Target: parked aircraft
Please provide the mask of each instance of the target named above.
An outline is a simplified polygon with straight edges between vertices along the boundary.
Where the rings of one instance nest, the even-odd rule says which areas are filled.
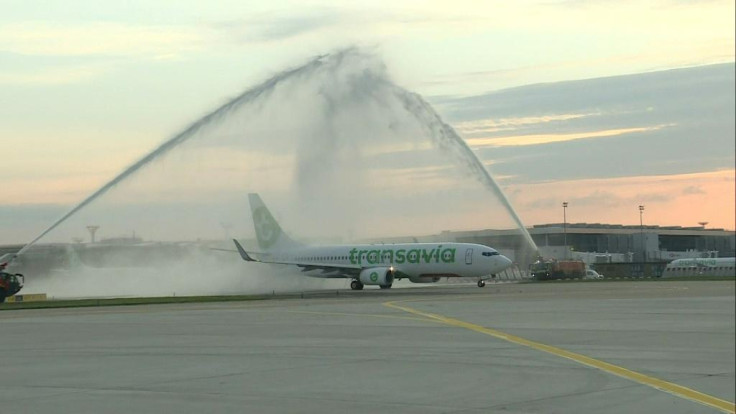
[[[662,277],[695,276],[736,276],[736,258],[694,258],[678,259],[674,260],[667,265],[663,273]]]

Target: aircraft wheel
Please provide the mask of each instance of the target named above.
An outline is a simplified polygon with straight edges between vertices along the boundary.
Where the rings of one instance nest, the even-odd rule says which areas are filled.
[[[390,289],[392,286],[392,284],[387,284],[389,285],[380,285],[380,288],[383,289]]]
[[[485,281],[481,280],[479,280],[477,284],[477,286],[481,288],[485,286],[486,285]]]
[[[362,290],[363,288],[363,284],[357,280],[353,280],[350,285],[351,289],[354,290]]]

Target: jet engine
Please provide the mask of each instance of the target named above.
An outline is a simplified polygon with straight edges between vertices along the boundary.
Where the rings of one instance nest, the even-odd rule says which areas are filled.
[[[376,267],[374,268],[369,268],[362,270],[360,274],[358,279],[362,284],[367,285],[373,285],[388,286],[392,285],[394,280],[393,269],[388,267]]]

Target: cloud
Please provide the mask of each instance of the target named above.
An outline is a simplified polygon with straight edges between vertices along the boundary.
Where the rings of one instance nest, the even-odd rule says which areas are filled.
[[[661,192],[650,192],[646,193],[638,193],[632,198],[641,201],[639,202],[658,203],[665,203],[673,201],[676,197],[675,195],[667,193]]]
[[[664,201],[667,197],[660,194],[638,195],[635,197],[622,196],[615,191],[594,189],[585,189],[574,193],[578,195],[568,195],[563,199],[572,206],[579,208],[589,208],[591,207],[603,209],[617,208],[628,204],[645,201]],[[523,204],[523,207],[533,209],[555,209],[561,205],[560,197],[546,197],[544,198],[534,199],[529,202]]]
[[[517,183],[546,182],[562,180],[690,173],[732,168],[735,162],[734,121],[734,63],[605,78],[532,85],[464,98],[443,98],[437,103],[443,116],[462,133],[484,163],[492,163],[489,170],[506,185]]]
[[[537,198],[531,201],[524,204],[523,207],[534,209],[550,209],[555,208],[559,204],[558,199],[550,197],[544,198]]]
[[[107,22],[100,22],[77,24],[60,24],[38,21],[0,25],[0,52],[8,52],[26,55],[76,56],[89,55],[124,56],[165,56],[173,53],[202,49],[208,34],[199,28],[183,26],[146,26]]]
[[[611,191],[602,191],[597,189],[586,195],[569,197],[571,198],[567,201],[570,203],[577,206],[595,206],[600,207],[604,206],[609,208],[620,206],[624,199]]]
[[[266,15],[255,18],[218,22],[210,26],[216,30],[223,31],[230,37],[238,42],[247,41],[275,41],[284,40],[340,24],[342,20],[340,14],[337,10],[325,9],[308,14],[285,17],[277,17],[270,15]]]
[[[98,65],[83,65],[74,67],[48,68],[34,72],[0,72],[0,85],[5,84],[16,84],[54,85],[67,84],[85,81],[92,79],[101,75],[106,71],[106,66]]]
[[[557,121],[567,121],[592,116],[600,115],[600,113],[576,113],[572,114],[553,114],[536,116],[503,118],[497,119],[487,119],[472,121],[461,122],[454,125],[455,129],[462,134],[467,136],[482,133],[488,133],[512,130],[517,129],[522,126],[529,125],[545,124]]]
[[[385,5],[367,3],[357,6],[348,5],[312,7],[307,10],[264,12],[257,14],[249,13],[247,17],[220,21],[209,24],[209,28],[224,34],[232,41],[241,43],[286,41],[318,34],[324,35],[324,39],[335,40],[345,43],[380,42],[381,39],[394,39],[398,36],[406,37],[410,30],[421,30],[424,37],[431,33],[447,35],[451,31],[459,31],[465,33],[472,27],[483,29],[488,25],[487,16],[465,13],[456,9],[422,3],[419,7],[391,9]]]
[[[198,27],[170,26],[146,26],[107,22],[72,24],[62,24],[38,21],[0,25],[0,85],[35,85],[46,86],[79,83],[100,77],[124,64],[139,61],[157,62],[170,61],[206,49],[206,45],[214,43],[215,37],[213,33]]]
[[[487,119],[530,117],[557,114],[605,113],[618,118],[624,117],[630,120],[641,119],[650,119],[654,116],[673,115],[683,116],[689,119],[703,117],[691,109],[718,109],[724,98],[733,99],[728,86],[734,85],[734,62],[731,63],[600,78],[537,84],[499,90],[489,93],[466,97],[445,97],[436,100],[430,98],[431,102],[441,108],[444,116],[454,123]],[[677,122],[668,118],[658,123]],[[651,106],[655,111],[643,111]],[[728,108],[722,108],[722,112],[726,112]],[[596,117],[595,122],[602,121]]]
[[[685,188],[684,188],[682,193],[687,195],[700,194],[706,194],[706,192],[699,186],[689,186]]]
[[[585,139],[604,138],[635,133],[654,131],[668,126],[667,124],[650,127],[624,128],[611,130],[607,130],[562,134],[548,134],[526,135],[486,138],[478,138],[468,139],[467,142],[471,147],[490,147],[538,145],[562,142]]]

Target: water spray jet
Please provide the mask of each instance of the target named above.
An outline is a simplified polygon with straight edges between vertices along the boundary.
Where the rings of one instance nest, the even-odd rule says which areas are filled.
[[[459,135],[421,97],[392,83],[381,60],[353,48],[314,58],[302,66],[282,72],[247,91],[198,120],[129,167],[66,213],[19,252],[19,257],[29,253],[39,243],[38,255],[43,256],[47,245],[68,243],[79,228],[91,223],[104,226],[107,234],[120,234],[131,228],[145,229],[147,240],[161,244],[154,247],[115,246],[99,243],[70,247],[81,260],[65,258],[62,262],[80,265],[90,260],[100,266],[85,266],[64,276],[84,275],[83,284],[93,283],[101,265],[155,263],[156,271],[116,269],[107,273],[119,284],[152,283],[159,273],[173,274],[159,278],[162,292],[261,291],[273,291],[273,276],[254,283],[243,283],[244,268],[228,258],[213,258],[206,250],[231,236],[247,239],[253,232],[244,201],[248,192],[268,193],[290,230],[305,237],[325,237],[357,239],[386,234],[413,236],[465,226],[469,216],[478,218],[472,228],[499,228],[487,222],[507,217],[534,253],[536,246],[496,181]],[[193,283],[188,279],[202,274],[220,284],[219,288]],[[127,260],[111,259],[112,253],[140,249]],[[163,261],[148,258],[146,251],[168,252]],[[191,247],[169,248],[188,240]],[[115,289],[130,294],[131,289],[121,285]],[[487,191],[477,191],[477,182]],[[319,288],[323,284],[301,285]],[[189,290],[176,284],[191,285]]]

